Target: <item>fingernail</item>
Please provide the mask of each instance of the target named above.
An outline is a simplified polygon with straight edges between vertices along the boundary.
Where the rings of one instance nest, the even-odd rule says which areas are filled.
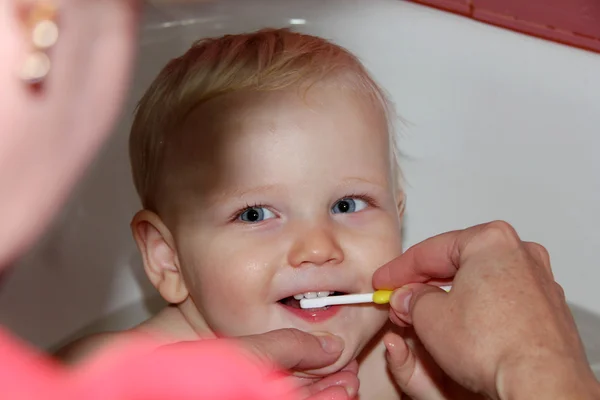
[[[394,353],[396,352],[396,348],[398,345],[398,340],[403,340],[396,334],[391,332],[387,334],[384,337],[383,341],[385,346],[388,353]]]
[[[392,353],[394,351],[395,347],[395,343],[391,343],[390,341],[384,341],[384,344],[386,348],[387,352]]]
[[[411,289],[407,288],[401,288],[394,291],[390,299],[390,305],[396,313],[404,315],[409,315],[410,311],[410,303],[413,293]]]
[[[310,332],[315,336],[316,336],[320,343],[324,351],[328,353],[340,353],[344,348],[344,343],[342,339],[337,336],[324,332]]]
[[[353,399],[356,395],[356,392],[354,388],[350,386],[344,386],[344,388],[347,393],[349,398]]]
[[[341,392],[337,391],[333,393],[329,392],[327,398],[333,400],[350,398],[348,399],[354,399],[356,395],[356,391],[353,387],[349,386],[341,385],[342,384],[338,385],[335,385],[328,388],[329,389],[335,388],[335,389],[339,388],[344,390],[346,394],[346,396],[342,395]]]

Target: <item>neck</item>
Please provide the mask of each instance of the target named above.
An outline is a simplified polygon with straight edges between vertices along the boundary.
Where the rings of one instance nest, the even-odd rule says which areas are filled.
[[[151,335],[164,343],[172,343],[184,341],[193,341],[203,339],[216,337],[196,310],[192,301],[189,299],[182,303],[177,305],[169,305],[153,317],[135,328],[135,330]]]

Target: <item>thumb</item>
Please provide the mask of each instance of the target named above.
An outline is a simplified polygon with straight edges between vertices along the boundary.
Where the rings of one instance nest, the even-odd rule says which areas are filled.
[[[439,353],[436,349],[443,349],[443,345],[441,341],[445,337],[451,322],[451,314],[448,310],[448,296],[450,295],[439,287],[425,284],[411,284],[394,291],[390,299],[390,307],[394,317],[393,321],[400,320],[402,323],[413,326],[416,333],[420,340],[434,357]]]
[[[238,339],[246,349],[250,351],[257,357],[266,362],[288,370],[310,370],[322,368],[333,364],[338,360],[344,348],[344,343],[342,339],[330,334],[312,334],[295,329],[281,329],[261,334],[248,336]]]

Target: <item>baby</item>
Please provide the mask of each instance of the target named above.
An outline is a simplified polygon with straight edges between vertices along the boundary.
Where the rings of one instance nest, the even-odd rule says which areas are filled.
[[[371,276],[377,268],[401,254],[401,220],[404,204],[396,145],[391,123],[394,114],[385,95],[353,54],[323,39],[284,30],[263,30],[255,33],[208,39],[196,43],[185,55],[170,62],[161,72],[139,104],[130,136],[130,154],[135,185],[144,206],[131,223],[147,276],[170,306],[133,330],[154,335],[166,343],[219,336],[239,336],[292,327],[307,331],[328,331],[345,339],[345,351],[335,367],[339,368],[356,358],[360,359],[361,399],[397,399],[400,395],[388,376],[381,337],[387,330],[388,308],[373,305],[335,306],[322,309],[300,310],[298,299],[373,291]],[[70,357],[76,357],[123,333],[113,333],[86,339],[71,348]]]

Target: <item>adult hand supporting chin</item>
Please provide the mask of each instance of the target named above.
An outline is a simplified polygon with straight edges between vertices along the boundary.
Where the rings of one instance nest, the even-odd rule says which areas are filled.
[[[376,271],[372,283],[376,289],[396,289],[390,301],[390,318],[396,325],[413,327],[419,340],[438,366],[453,380],[473,392],[483,394],[494,399],[566,398],[591,399],[600,397],[600,388],[587,362],[583,347],[561,287],[554,280],[547,251],[539,244],[522,241],[510,225],[503,222],[493,222],[447,233],[429,239],[412,247],[401,256]],[[423,370],[418,354],[399,337],[388,337],[388,363],[399,385],[413,395],[422,395],[422,388],[410,381]],[[453,280],[453,289],[448,293],[428,283]],[[444,388],[434,383],[435,390],[441,399]]]
[[[176,343],[161,347],[152,355],[159,357],[174,357],[174,367],[180,370],[195,370],[202,385],[214,385],[215,390],[226,390],[227,386],[222,383],[224,375],[231,381],[230,390],[243,390],[248,374],[254,375],[253,381],[260,380],[260,386],[272,399],[309,400],[350,400],[358,393],[359,382],[357,377],[358,366],[355,360],[336,374],[320,375],[319,370],[335,363],[341,355],[345,345],[340,337],[329,334],[311,334],[295,329],[282,329],[261,334],[235,338],[228,338]],[[237,357],[236,365],[231,365],[230,371],[218,371],[219,366],[205,359],[206,348],[230,348],[233,357]],[[203,377],[202,371],[210,370],[210,376],[220,377],[217,382]],[[190,365],[184,365],[193,353],[198,353],[198,358],[191,357]],[[241,380],[235,371],[239,371],[245,378]],[[179,398],[173,391],[169,398]],[[191,380],[181,380],[192,384]]]
[[[326,375],[318,371],[335,363],[341,355],[344,348],[344,343],[342,339],[331,334],[323,333],[309,333],[294,329],[282,329],[260,334],[234,339],[259,360],[266,364],[281,368],[292,374],[289,378],[298,390],[299,398],[312,400],[329,399],[351,399],[358,393],[359,383],[357,375],[358,371],[358,363],[354,361],[336,373]]]

